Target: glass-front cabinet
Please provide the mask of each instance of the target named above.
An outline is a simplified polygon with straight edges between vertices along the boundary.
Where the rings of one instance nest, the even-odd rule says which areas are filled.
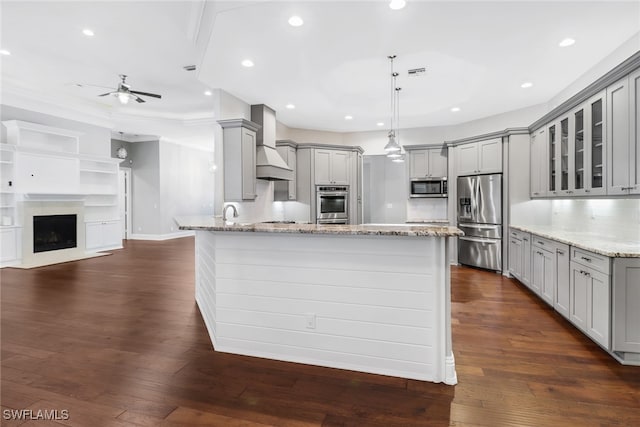
[[[585,173],[584,169],[585,165],[585,149],[584,140],[585,136],[584,119],[584,108],[580,108],[573,112],[574,124],[574,182],[575,194],[583,194],[585,189]]]
[[[605,169],[606,162],[604,146],[604,119],[603,114],[604,110],[605,94],[601,93],[589,100],[587,106],[589,113],[589,139],[587,142],[589,148],[589,183],[588,187],[585,191],[590,194],[605,194],[606,189],[605,176],[606,176]]]
[[[546,163],[548,168],[545,172],[547,181],[546,194],[531,194],[540,197],[555,197],[589,195],[598,195],[606,193],[606,144],[604,140],[606,134],[604,117],[606,97],[603,91],[546,126]],[[536,170],[532,169],[532,183],[540,180],[534,174],[540,173]]]
[[[556,124],[551,124],[548,128],[547,136],[548,138],[548,148],[547,152],[549,157],[548,195],[550,196],[557,195],[556,187],[556,160],[557,156],[556,149]]]

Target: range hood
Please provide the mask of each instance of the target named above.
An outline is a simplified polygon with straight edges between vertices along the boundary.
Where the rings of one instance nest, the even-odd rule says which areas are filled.
[[[256,133],[256,178],[260,179],[269,180],[291,181],[294,178],[292,170],[277,152],[275,143],[276,139],[276,114],[274,110],[263,104],[251,105],[251,121],[262,126]]]

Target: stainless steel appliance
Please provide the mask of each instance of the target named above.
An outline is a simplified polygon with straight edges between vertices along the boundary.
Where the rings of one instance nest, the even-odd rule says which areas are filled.
[[[424,198],[429,197],[433,198],[438,197],[447,197],[447,178],[431,178],[427,179],[421,178],[410,178],[410,198]]]
[[[466,234],[459,238],[458,245],[459,250],[458,257],[459,263],[498,271],[502,270],[502,174],[497,174],[458,177],[457,184],[458,214],[458,227]]]
[[[316,191],[317,196],[316,203],[316,222],[319,224],[347,224],[349,221],[349,186],[317,186]]]

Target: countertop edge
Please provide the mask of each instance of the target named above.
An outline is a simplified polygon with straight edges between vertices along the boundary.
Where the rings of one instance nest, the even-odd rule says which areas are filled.
[[[640,249],[636,252],[611,251],[603,249],[558,235],[553,233],[554,232],[542,231],[531,226],[513,225],[509,225],[510,228],[529,233],[558,242],[593,252],[597,254],[613,258],[640,258]]]
[[[388,236],[419,237],[455,237],[465,235],[462,231],[455,227],[433,225],[395,226],[337,225],[295,224],[271,224],[255,223],[227,224],[218,219],[208,218],[196,219],[182,218],[174,218],[180,230],[224,232],[244,232],[289,234],[349,235]]]

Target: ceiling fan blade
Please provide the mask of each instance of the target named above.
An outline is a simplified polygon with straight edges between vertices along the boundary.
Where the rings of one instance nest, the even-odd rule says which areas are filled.
[[[110,87],[98,85],[89,84],[81,83],[74,83],[75,86],[83,88],[84,87],[93,87],[104,88],[113,90],[113,87]]]
[[[109,92],[107,93],[106,93],[98,95],[100,97],[101,97],[113,94],[115,92]]]
[[[148,96],[156,98],[161,98],[161,95],[150,93],[138,91],[134,91],[132,90],[129,92],[139,95]]]
[[[134,95],[136,100],[138,103],[142,103],[146,102],[145,100],[139,97]]]

